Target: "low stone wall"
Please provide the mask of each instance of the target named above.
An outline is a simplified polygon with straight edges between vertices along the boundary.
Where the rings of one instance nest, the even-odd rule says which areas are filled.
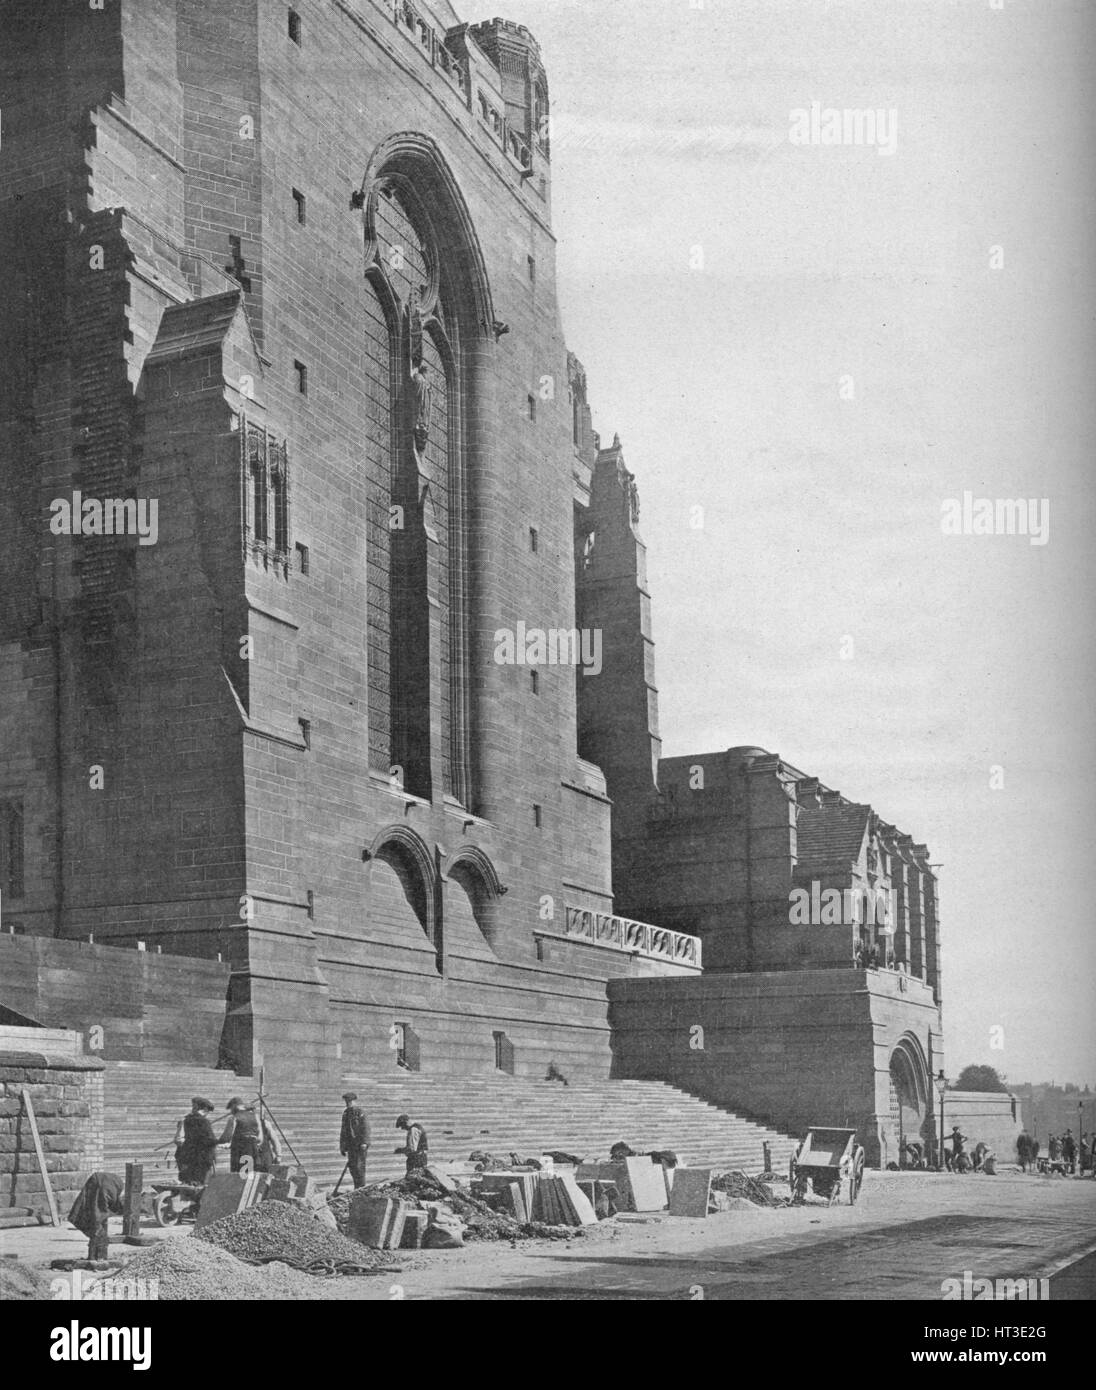
[[[90,944],[66,939],[0,934],[0,1007],[48,1028],[78,1029],[86,1035],[95,1026],[103,1031],[96,1050],[109,1060],[161,1061],[216,1067],[224,1022],[230,966],[223,962]]]
[[[79,1055],[79,1036],[71,1033],[71,1056],[29,1051],[0,1050],[0,1210],[14,1206],[29,1207],[48,1219],[46,1188],[37,1157],[23,1091],[29,1091],[51,1184],[62,1222],[88,1174],[103,1164],[103,1064],[98,1058]]]
[[[800,1138],[810,1126],[853,1126],[873,1166],[897,1159],[899,1129],[890,1098],[890,1067],[897,1048],[917,1060],[919,1091],[917,1121],[908,1127],[908,1134],[931,1122],[931,1064],[940,1054],[940,1022],[932,992],[923,982],[888,971],[824,969],[645,980],[611,980],[608,985],[615,1078],[660,1079]]]
[[[958,1125],[962,1134],[968,1137],[967,1150],[972,1152],[977,1143],[985,1141],[1003,1163],[1017,1163],[1016,1138],[1022,1129],[1020,1103],[1008,1093],[946,1091],[944,1103],[945,1140],[953,1125]],[[1042,1151],[1046,1152],[1045,1136]]]

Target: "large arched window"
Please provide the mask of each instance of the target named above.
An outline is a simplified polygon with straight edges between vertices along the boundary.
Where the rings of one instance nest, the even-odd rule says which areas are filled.
[[[478,810],[471,734],[476,694],[470,678],[472,580],[469,563],[473,506],[470,479],[481,476],[492,445],[487,417],[480,409],[496,346],[496,322],[483,258],[463,197],[435,141],[416,131],[389,136],[374,152],[353,205],[363,209],[370,417],[366,442],[369,513],[368,553],[369,763],[412,794],[434,798],[446,795],[472,811]]]
[[[370,665],[370,763],[412,794],[430,797],[439,791],[466,805],[470,803],[467,721],[465,487],[461,362],[460,285],[441,248],[444,244],[411,175],[398,171],[383,171],[372,184],[366,211],[368,304],[367,338],[376,373],[368,442],[369,530],[368,641]]]

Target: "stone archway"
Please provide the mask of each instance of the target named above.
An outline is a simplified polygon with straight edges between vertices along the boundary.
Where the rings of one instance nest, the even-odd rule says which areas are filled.
[[[900,1039],[891,1056],[889,1068],[890,1118],[891,1135],[894,1145],[895,1161],[901,1162],[902,1145],[908,1141],[916,1141],[926,1148],[933,1134],[932,1088],[927,1063],[920,1042],[910,1033]]]

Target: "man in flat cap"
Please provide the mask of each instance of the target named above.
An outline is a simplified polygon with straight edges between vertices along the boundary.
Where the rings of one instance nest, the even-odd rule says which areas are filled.
[[[280,1162],[277,1140],[256,1112],[254,1105],[248,1105],[240,1096],[230,1098],[227,1107],[229,1118],[218,1143],[230,1143],[230,1167],[232,1172],[268,1172],[270,1165]]]
[[[346,1158],[354,1189],[365,1186],[366,1164],[371,1135],[368,1117],[358,1105],[356,1092],[348,1091],[342,1095],[345,1103],[340,1135],[340,1154]]]
[[[396,1128],[405,1130],[407,1135],[404,1145],[395,1149],[395,1153],[406,1157],[406,1175],[415,1171],[427,1167],[429,1162],[427,1133],[422,1125],[412,1121],[406,1113],[397,1117]]]
[[[203,1187],[215,1171],[215,1156],[218,1142],[209,1119],[214,1110],[212,1102],[202,1096],[194,1096],[192,1100],[192,1110],[181,1121],[177,1138],[181,1135],[181,1141],[177,1145],[175,1154],[181,1183]]]

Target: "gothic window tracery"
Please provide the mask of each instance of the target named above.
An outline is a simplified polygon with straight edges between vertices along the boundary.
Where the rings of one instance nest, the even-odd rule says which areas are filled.
[[[367,336],[376,382],[372,383],[368,473],[369,501],[369,754],[371,767],[388,775],[392,767],[401,768],[401,785],[408,793],[429,797],[437,791],[469,805],[468,753],[463,711],[465,601],[463,468],[460,414],[460,343],[457,318],[450,306],[455,277],[415,183],[401,172],[390,172],[377,178],[366,202],[366,272],[371,301]],[[440,724],[440,745],[431,759],[433,709]]]
[[[263,426],[244,419],[240,427],[242,503],[245,556],[288,579],[290,542],[289,485],[288,453],[286,444],[268,433]]]

